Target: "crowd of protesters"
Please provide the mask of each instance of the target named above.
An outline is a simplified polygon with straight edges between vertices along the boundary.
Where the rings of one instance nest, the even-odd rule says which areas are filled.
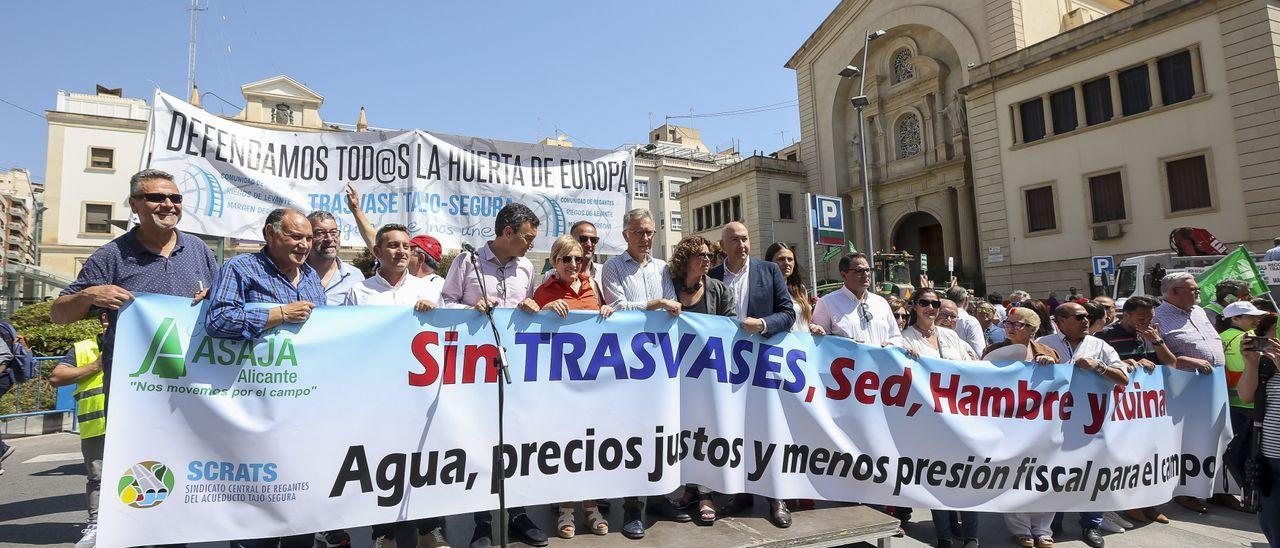
[[[129,203],[140,224],[93,253],[76,279],[53,304],[51,317],[60,324],[97,316],[106,328],[99,345],[77,345],[51,374],[57,384],[77,383],[77,400],[86,399],[85,421],[105,420],[116,312],[140,292],[209,299],[205,329],[216,338],[252,339],[277,326],[305,323],[316,306],[401,304],[423,312],[438,307],[487,309],[500,306],[564,317],[571,311],[590,311],[606,317],[619,309],[719,315],[736,320],[745,331],[767,337],[788,332],[843,337],[865,344],[898,347],[911,358],[931,357],[961,361],[1023,362],[1025,368],[1069,362],[1082,373],[1125,385],[1138,368],[1172,367],[1193,372],[1225,367],[1234,433],[1258,438],[1256,454],[1244,454],[1248,478],[1230,475],[1210,502],[1235,510],[1255,512],[1270,543],[1280,542],[1280,489],[1258,489],[1260,505],[1251,508],[1236,497],[1242,487],[1273,486],[1280,480],[1280,383],[1268,382],[1280,357],[1275,307],[1240,283],[1218,284],[1213,307],[1202,308],[1196,278],[1177,272],[1162,279],[1160,298],[1137,296],[1115,302],[1104,296],[1086,300],[1074,287],[1061,302],[1055,292],[1038,301],[1023,290],[979,299],[955,282],[935,288],[924,279],[907,300],[879,295],[870,286],[873,264],[864,254],[850,253],[838,260],[842,286],[814,301],[801,279],[796,250],[777,242],[768,247],[762,260],[751,257],[752,239],[743,223],[728,223],[717,242],[690,235],[676,244],[669,263],[652,256],[654,220],[646,209],[631,210],[622,220],[626,251],[601,264],[594,253],[600,239],[592,222],[580,221],[551,244],[551,270],[539,275],[526,255],[534,246],[540,220],[527,206],[512,202],[497,213],[492,241],[456,257],[443,277],[437,274],[443,258],[440,242],[393,223],[375,229],[361,213],[354,190],[347,196],[361,236],[378,262],[371,278],[338,257],[339,229],[331,213],[277,209],[265,218],[261,251],[237,256],[219,266],[202,240],[176,230],[182,211],[182,195],[168,173],[146,169],[131,178]],[[624,498],[621,534],[630,539],[644,538],[649,515],[674,521],[710,523],[754,505],[751,494],[718,494],[692,483],[663,496]],[[1143,522],[1169,522],[1159,508],[1118,508],[1110,512],[1080,512],[1081,537],[1090,547],[1104,546],[1103,532],[1121,532]],[[1062,531],[1063,514],[1030,511],[1002,516],[1017,546],[1048,548]],[[447,546],[443,517],[374,527],[378,546]],[[937,546],[978,547],[978,512],[932,510]],[[576,535],[580,506],[587,531],[597,536],[610,533],[600,500],[558,503],[555,535],[568,539]],[[94,426],[82,446],[89,473],[87,490],[89,522],[79,546],[94,546],[104,429]],[[231,541],[233,547],[343,546],[351,540],[343,530],[281,538]],[[514,538],[534,546],[548,545],[548,535],[520,508],[508,508],[508,529]],[[768,519],[778,528],[790,527],[797,502],[765,498]],[[477,512],[471,546],[493,545],[492,512]],[[1198,513],[1208,511],[1202,500],[1179,496],[1174,502]],[[905,521],[910,508],[878,508]],[[248,307],[248,303],[272,303],[273,308]]]

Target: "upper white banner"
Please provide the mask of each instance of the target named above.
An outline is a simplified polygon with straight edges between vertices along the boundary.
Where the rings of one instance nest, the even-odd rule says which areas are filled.
[[[149,134],[149,167],[171,172],[187,200],[180,228],[197,234],[261,240],[262,219],[273,209],[290,205],[303,211],[328,210],[340,221],[344,245],[358,245],[359,237],[343,191],[349,183],[362,194],[360,207],[376,227],[391,222],[406,224],[413,234],[432,234],[446,248],[459,249],[464,242],[478,247],[493,237],[494,216],[506,203],[519,202],[529,206],[542,219],[534,251],[548,251],[552,241],[580,219],[594,222],[601,240],[596,252],[610,256],[625,250],[620,222],[630,205],[635,162],[633,152],[559,147],[415,131],[317,132],[274,131],[250,126],[216,116],[168,94],[157,91]]]

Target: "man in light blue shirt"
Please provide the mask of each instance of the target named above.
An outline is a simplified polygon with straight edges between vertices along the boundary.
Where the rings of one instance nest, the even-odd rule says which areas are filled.
[[[338,256],[341,234],[334,215],[326,211],[317,210],[310,213],[307,218],[311,225],[313,234],[313,244],[306,263],[316,272],[325,290],[325,304],[331,306],[342,305],[348,291],[357,284],[365,280],[365,276],[358,268],[343,261]]]
[[[1273,238],[1273,248],[1269,249],[1265,254],[1263,258],[1264,261],[1273,261],[1280,260],[1280,238]]]

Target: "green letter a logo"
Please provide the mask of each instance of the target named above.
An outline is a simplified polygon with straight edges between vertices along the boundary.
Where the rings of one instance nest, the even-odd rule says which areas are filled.
[[[146,355],[138,371],[132,373],[129,377],[137,377],[151,370],[157,377],[173,379],[185,377],[185,360],[180,337],[175,322],[172,318],[165,318],[158,328],[153,337]]]

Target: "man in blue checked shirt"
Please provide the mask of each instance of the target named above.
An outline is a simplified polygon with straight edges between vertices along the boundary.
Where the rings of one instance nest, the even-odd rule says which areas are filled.
[[[285,323],[300,324],[306,321],[314,307],[326,302],[325,290],[314,269],[305,264],[313,243],[312,225],[303,213],[294,209],[276,209],[267,216],[263,234],[266,245],[256,253],[240,255],[228,260],[218,272],[209,298],[210,302],[205,328],[214,337],[233,339],[257,339],[268,330]],[[312,533],[281,538],[236,540],[229,544],[234,548],[310,548],[314,542]],[[279,306],[249,309],[245,306],[250,303],[271,303]]]
[[[267,217],[263,232],[266,244],[259,252],[237,256],[227,261],[217,274],[210,298],[210,305],[206,320],[206,331],[214,337],[234,339],[257,339],[266,331],[285,323],[300,324],[306,321],[314,307],[326,302],[325,291],[314,269],[305,263],[313,242],[312,226],[303,213],[294,209],[275,209]],[[272,303],[280,306],[250,309],[245,306],[250,303]]]

